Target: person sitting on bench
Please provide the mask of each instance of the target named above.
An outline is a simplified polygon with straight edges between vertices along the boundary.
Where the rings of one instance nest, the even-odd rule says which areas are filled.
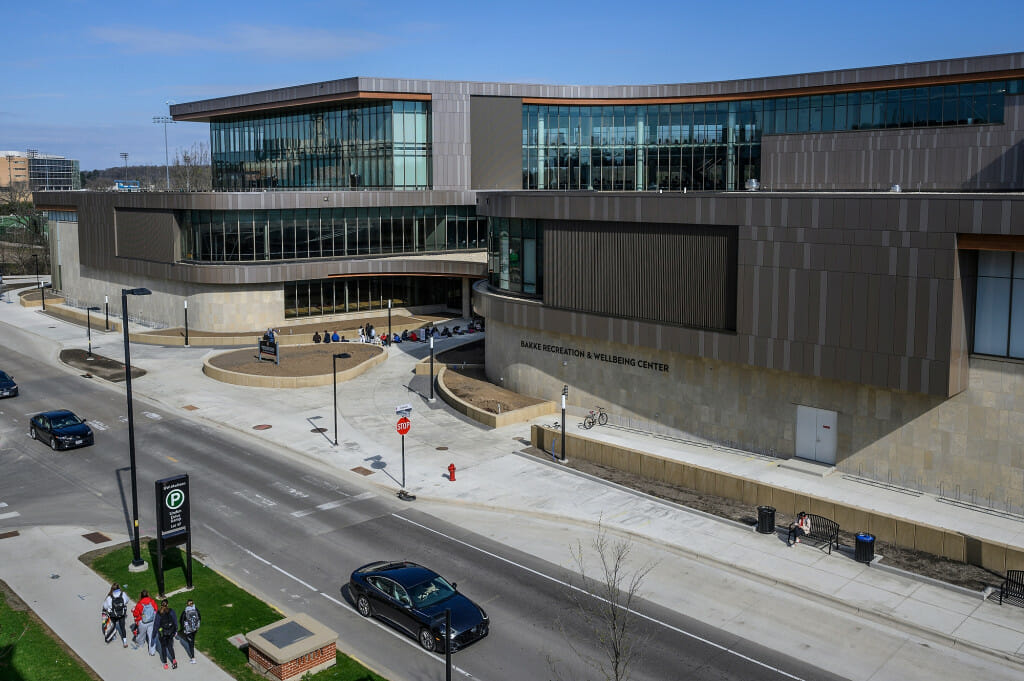
[[[801,537],[810,533],[810,519],[805,511],[801,511],[798,516],[795,522],[790,525],[787,540],[787,545],[790,546],[794,543],[801,543]]]

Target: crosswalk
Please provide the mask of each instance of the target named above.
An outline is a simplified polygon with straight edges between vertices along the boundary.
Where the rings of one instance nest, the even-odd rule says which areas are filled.
[[[19,517],[20,513],[13,511],[4,511],[8,508],[8,504],[5,502],[0,502],[0,520],[10,519],[12,518]]]

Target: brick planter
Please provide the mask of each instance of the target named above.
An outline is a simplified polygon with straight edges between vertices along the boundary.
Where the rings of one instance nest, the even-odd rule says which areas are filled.
[[[283,680],[301,676],[307,673],[315,673],[335,665],[336,661],[336,633],[304,614],[299,614],[294,617],[289,617],[246,634],[249,666],[264,676]]]

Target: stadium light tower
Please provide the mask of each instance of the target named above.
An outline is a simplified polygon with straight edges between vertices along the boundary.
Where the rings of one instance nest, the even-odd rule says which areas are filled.
[[[124,164],[124,180],[127,184],[127,166],[128,152],[120,152],[120,156]]]
[[[170,187],[169,182],[169,160],[168,149],[167,124],[176,122],[169,116],[154,116],[152,120],[154,124],[163,124],[165,141],[165,166],[166,188],[169,192]]]

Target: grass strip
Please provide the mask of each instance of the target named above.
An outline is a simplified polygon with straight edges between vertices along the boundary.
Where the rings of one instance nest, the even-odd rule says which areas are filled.
[[[23,681],[51,681],[56,678],[65,681],[91,681],[96,678],[77,661],[71,657],[45,627],[34,618],[29,610],[19,610],[12,607],[4,591],[0,588],[0,679]]]
[[[169,597],[169,605],[180,615],[188,599],[193,599],[202,616],[202,623],[196,637],[196,647],[233,677],[241,681],[265,681],[265,677],[254,672],[248,664],[247,651],[238,649],[227,640],[232,636],[249,632],[283,618],[281,613],[206,566],[193,557],[193,591]],[[156,540],[143,540],[143,558],[148,560],[150,568],[142,573],[130,573],[128,567],[133,557],[130,543],[93,558],[89,565],[108,581],[120,583],[135,601],[143,588],[152,595],[157,593],[155,570],[156,556]],[[386,681],[339,651],[336,666],[307,677],[314,681]],[[185,555],[179,548],[171,548],[165,552],[164,575],[166,593],[185,587]]]

